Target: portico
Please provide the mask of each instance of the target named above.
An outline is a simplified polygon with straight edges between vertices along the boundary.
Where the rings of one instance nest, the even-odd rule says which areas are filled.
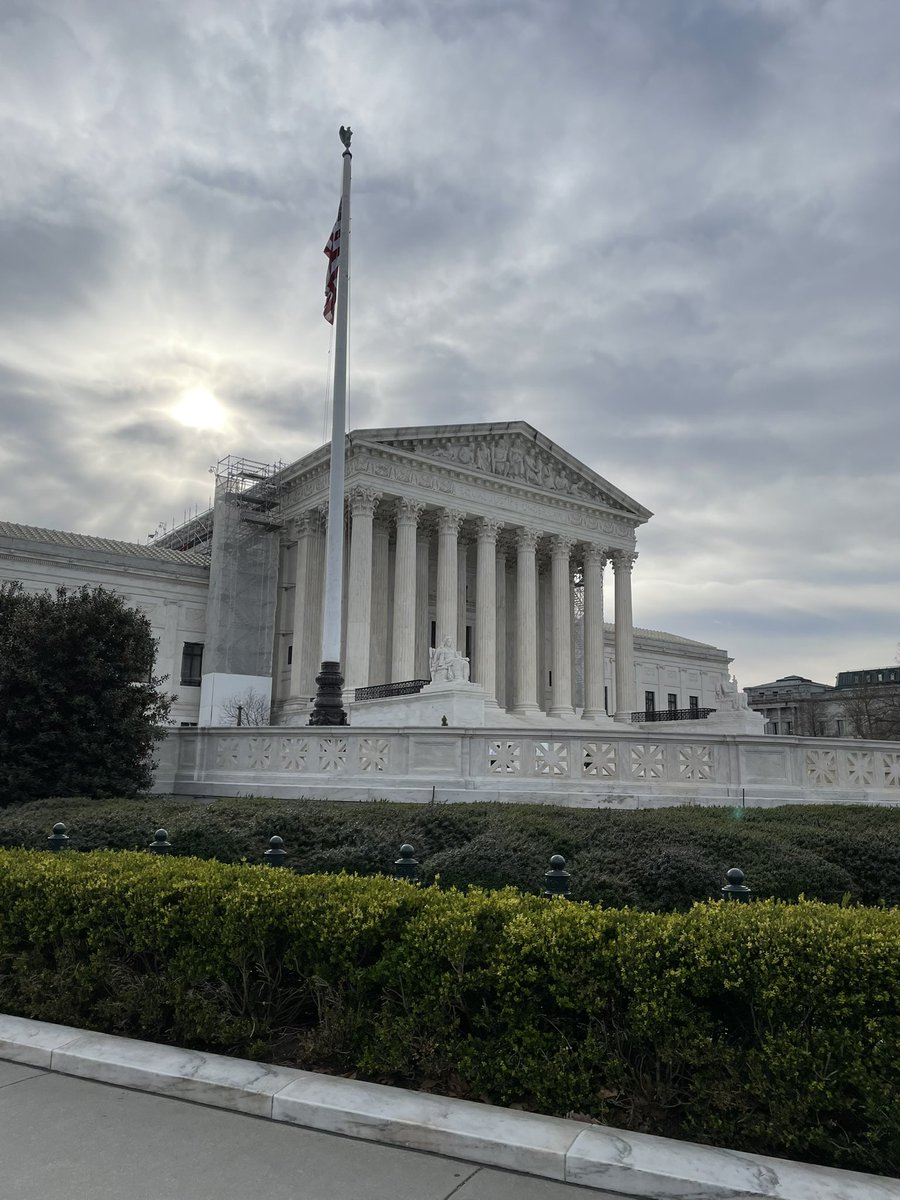
[[[487,707],[525,718],[575,720],[577,707],[592,724],[629,719],[636,702],[631,586],[636,530],[651,513],[524,422],[357,431],[347,436],[345,627],[343,657],[347,700],[352,703],[357,689],[427,678],[428,646],[440,646],[448,636],[471,661],[471,681],[484,691]],[[291,660],[290,672],[275,670],[274,700],[284,723],[301,723],[312,695],[322,620],[323,507],[327,509],[327,447],[285,469],[285,524],[279,581],[281,594],[293,593],[293,604],[281,603],[281,628],[276,632],[275,663]],[[614,680],[607,680],[604,628],[604,574],[610,562],[615,585]],[[583,699],[576,694],[576,658],[583,663]],[[575,637],[583,622],[583,649]]]

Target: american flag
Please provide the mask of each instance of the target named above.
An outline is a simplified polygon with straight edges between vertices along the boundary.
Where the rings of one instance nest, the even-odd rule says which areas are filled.
[[[325,320],[333,325],[337,288],[338,262],[340,251],[341,221],[341,204],[339,204],[337,219],[324,250],[328,263],[326,274],[324,316]]]

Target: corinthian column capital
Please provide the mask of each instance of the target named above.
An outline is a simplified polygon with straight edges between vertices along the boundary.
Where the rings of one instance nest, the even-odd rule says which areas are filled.
[[[602,569],[609,562],[610,558],[609,552],[605,548],[593,543],[588,543],[583,545],[583,558],[585,566],[592,565],[598,566]]]
[[[488,518],[480,518],[477,522],[477,538],[479,543],[486,542],[495,542],[499,532],[503,527],[503,523],[499,521]]]
[[[376,507],[381,497],[382,493],[374,488],[358,485],[350,490],[348,494],[351,514],[355,517],[359,515],[373,516]]]
[[[516,541],[517,549],[521,551],[529,551],[533,552],[536,548],[540,536],[540,532],[536,530],[524,527],[519,527],[516,532]]]
[[[403,524],[416,526],[425,508],[424,503],[408,498],[400,498],[397,504],[396,513],[397,525]]]
[[[616,549],[610,552],[610,556],[613,566],[615,572],[625,571],[630,573],[638,556],[638,552]]]
[[[461,525],[465,517],[465,513],[452,509],[447,508],[440,510],[438,516],[438,528],[441,533],[450,533],[457,536]]]
[[[559,535],[554,535],[551,539],[551,550],[553,558],[560,557],[568,559],[575,544],[575,539]]]

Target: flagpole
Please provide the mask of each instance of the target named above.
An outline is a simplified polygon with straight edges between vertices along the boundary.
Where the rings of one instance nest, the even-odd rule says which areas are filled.
[[[341,668],[344,503],[347,360],[347,342],[349,307],[348,283],[350,259],[350,241],[351,129],[341,126],[340,137],[344,145],[335,331],[332,430],[330,457],[330,478],[326,552],[322,661],[320,671],[316,678],[317,690],[309,725],[334,726],[347,725],[347,715],[343,705],[343,676]]]

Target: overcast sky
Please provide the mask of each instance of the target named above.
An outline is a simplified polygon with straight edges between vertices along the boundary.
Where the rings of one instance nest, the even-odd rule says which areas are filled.
[[[0,1],[0,519],[135,540],[209,499],[209,466],[228,453],[289,462],[322,443],[330,328],[321,318],[325,241],[335,216],[340,180],[339,124],[355,129],[350,427],[525,419],[653,511],[634,574],[636,623],[725,646],[743,686],[795,672],[829,683],[840,669],[886,665],[897,656],[900,567],[900,4],[892,0],[11,0]]]

